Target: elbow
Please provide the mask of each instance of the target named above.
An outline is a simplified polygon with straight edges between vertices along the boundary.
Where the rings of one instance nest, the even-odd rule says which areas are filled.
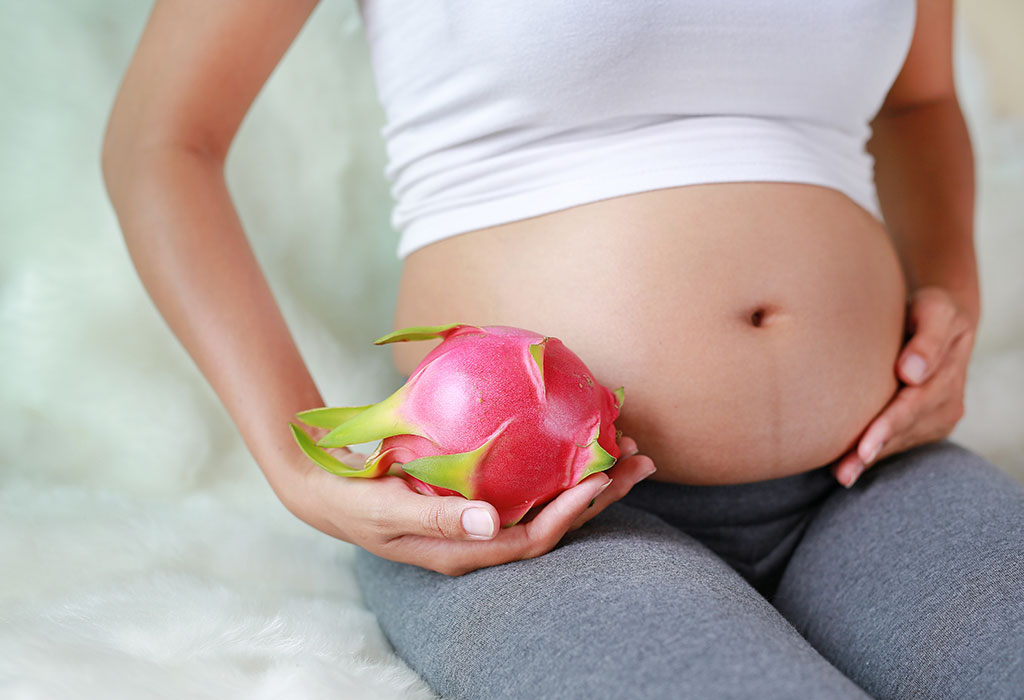
[[[100,172],[109,197],[116,209],[128,190],[128,186],[138,175],[140,167],[144,159],[145,151],[135,140],[108,126],[104,134],[100,152]]]
[[[108,129],[105,134],[100,152],[100,171],[109,196],[116,207],[119,199],[128,191],[128,186],[137,179],[145,168],[148,157],[147,149],[137,141],[122,136]]]
[[[133,168],[131,153],[108,146],[106,140],[100,152],[100,169],[102,178],[108,198],[115,211],[119,214],[130,191],[128,185],[132,179]]]
[[[108,124],[104,133],[100,150],[100,169],[103,180],[109,192],[112,182],[118,173],[120,158],[117,145],[119,140]]]
[[[178,170],[182,158],[192,162],[201,162],[205,168],[211,168],[223,173],[224,159],[214,150],[206,147],[199,141],[169,136],[125,137],[108,128],[100,151],[100,170],[108,195],[115,209],[127,198],[152,174],[161,172],[169,168],[173,171]]]
[[[113,190],[116,188],[114,184],[125,168],[125,158],[112,148],[108,146],[106,139],[100,153],[100,169],[103,181],[107,189],[108,195],[113,196]]]
[[[140,151],[138,146],[140,129],[138,120],[130,118],[116,102],[109,115],[103,135],[99,156],[101,174],[109,195],[116,188],[118,182],[127,180],[132,161],[137,158]]]
[[[123,221],[123,217],[131,210],[135,209],[135,203],[145,200],[146,184],[150,179],[154,166],[141,151],[132,149],[112,148],[103,147],[100,154],[100,169],[107,197],[117,217]]]
[[[183,157],[193,160],[200,160],[206,165],[223,169],[229,144],[205,127],[195,126],[188,128],[166,124],[158,124],[149,119],[140,118],[115,104],[105,128],[99,154],[101,175],[112,198],[116,192],[127,189],[143,175],[155,168],[163,167],[169,162]]]

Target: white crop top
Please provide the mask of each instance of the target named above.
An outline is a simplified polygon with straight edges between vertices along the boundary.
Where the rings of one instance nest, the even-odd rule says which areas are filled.
[[[358,0],[378,93],[385,115],[386,173],[395,203],[391,222],[401,236],[397,257],[448,236],[624,194],[687,184],[738,181],[787,181],[822,185],[839,190],[880,219],[871,158],[865,149],[870,124],[906,57],[915,22],[915,0]]]

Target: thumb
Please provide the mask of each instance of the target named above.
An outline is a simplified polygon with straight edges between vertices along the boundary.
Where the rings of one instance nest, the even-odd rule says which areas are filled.
[[[471,501],[458,496],[431,496],[410,492],[408,501],[403,506],[406,532],[429,537],[459,540],[491,540],[499,530],[499,519],[496,509],[491,504],[481,501]]]

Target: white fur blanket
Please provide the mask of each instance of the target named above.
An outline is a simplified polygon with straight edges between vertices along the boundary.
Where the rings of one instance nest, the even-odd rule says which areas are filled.
[[[0,698],[429,698],[429,689],[394,655],[362,601],[350,567],[351,548],[300,524],[276,501],[215,398],[149,302],[130,265],[99,176],[99,144],[110,105],[149,8],[135,0],[36,1],[0,7],[0,501]],[[228,180],[241,217],[327,402],[352,405],[378,400],[400,380],[371,339],[389,331],[398,275],[379,127],[382,122],[354,3],[323,2],[248,116],[228,160]],[[979,243],[986,310],[969,383],[968,414],[954,437],[1024,478],[1024,324],[1021,264],[1024,259],[1024,119],[992,112],[985,64],[966,50],[959,57],[961,88],[980,158]]]

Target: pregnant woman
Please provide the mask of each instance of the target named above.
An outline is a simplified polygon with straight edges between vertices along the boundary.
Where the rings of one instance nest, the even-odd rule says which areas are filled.
[[[970,145],[952,84],[952,0],[758,3],[753,0],[674,2],[468,2],[361,0],[359,4],[381,99],[403,269],[395,327],[464,323],[519,326],[563,339],[608,387],[627,386],[619,464],[563,493],[528,522],[501,530],[488,503],[419,495],[397,477],[348,481],[314,467],[294,444],[287,425],[297,411],[323,405],[246,241],[224,182],[224,162],[242,117],[316,4],[314,0],[158,0],[112,110],[103,156],[106,179],[131,255],[153,299],[225,404],[273,489],[294,514],[328,534],[361,546],[358,564],[364,594],[398,653],[446,698],[701,698],[1012,697],[1024,684],[1024,489],[985,460],[945,439],[958,421],[980,304],[972,239],[973,171]],[[434,342],[396,345],[395,366],[408,375]]]

